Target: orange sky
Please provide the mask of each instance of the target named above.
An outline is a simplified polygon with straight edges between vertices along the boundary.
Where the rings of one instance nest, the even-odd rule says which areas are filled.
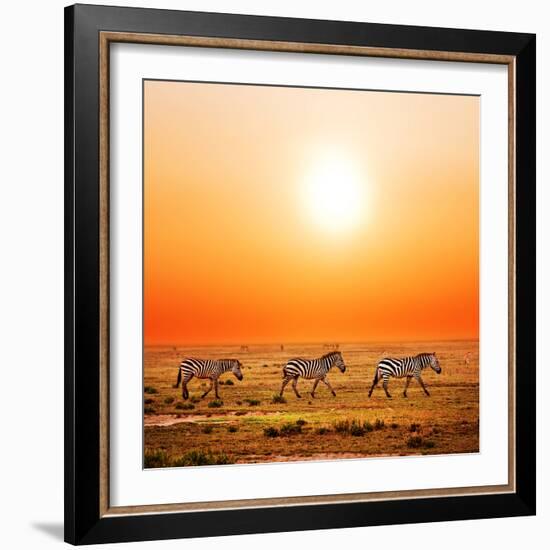
[[[477,97],[149,81],[144,86],[144,344],[192,344],[457,339],[478,337],[478,271],[479,101]],[[354,180],[352,203],[335,216],[318,210],[315,184],[327,165],[330,190],[335,179]],[[327,207],[340,199],[334,194]]]

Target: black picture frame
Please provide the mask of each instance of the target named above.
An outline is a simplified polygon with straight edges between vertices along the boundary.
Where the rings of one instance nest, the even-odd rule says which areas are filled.
[[[84,5],[76,5],[65,8],[65,541],[74,544],[84,544],[318,529],[532,515],[536,511],[535,370],[535,36],[531,34],[238,15]],[[460,52],[514,56],[515,69],[515,232],[516,254],[515,318],[516,364],[521,366],[521,377],[517,377],[515,391],[516,489],[513,493],[359,502],[113,516],[100,515],[100,374],[100,293],[99,100],[99,35],[101,31],[214,37],[313,44],[328,44],[426,51]]]

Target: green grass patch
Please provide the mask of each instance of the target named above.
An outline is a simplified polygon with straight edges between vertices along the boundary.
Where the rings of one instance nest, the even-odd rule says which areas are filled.
[[[214,453],[210,451],[192,450],[180,457],[172,460],[170,465],[175,467],[188,466],[218,465],[231,464],[235,462],[225,453]]]
[[[214,428],[210,425],[206,425],[201,429],[202,433],[207,434],[208,434],[212,433],[213,429]]]
[[[144,414],[154,414],[156,413],[156,409],[153,407],[149,405],[144,407]]]
[[[164,450],[145,450],[144,457],[144,468],[156,468],[165,467],[169,465],[169,458],[167,454]]]
[[[280,430],[280,434],[283,436],[288,436],[297,434],[302,433],[302,426],[295,423],[286,423],[281,426]]]
[[[261,404],[261,401],[256,399],[245,399],[244,401],[250,406],[257,406]]]
[[[234,384],[233,380],[229,379],[225,381],[225,385],[228,386],[233,386]]]
[[[423,446],[423,439],[420,435],[416,435],[414,436],[410,436],[407,441],[407,447],[415,449],[417,449]]]
[[[222,407],[223,403],[222,401],[217,399],[218,400],[214,400],[208,403],[208,407],[211,408],[218,408]]]
[[[174,401],[175,400],[174,397],[169,396],[164,399],[164,403],[167,404],[172,404]]]
[[[144,389],[144,393],[149,394],[157,394],[158,392],[159,391],[155,388],[151,386],[145,386]]]

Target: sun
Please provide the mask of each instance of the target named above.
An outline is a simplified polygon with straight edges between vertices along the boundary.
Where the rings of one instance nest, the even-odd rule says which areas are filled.
[[[324,157],[313,164],[306,175],[304,189],[304,202],[310,218],[320,228],[332,233],[342,233],[347,232],[356,227],[362,221],[364,208],[364,181],[354,162],[344,156],[337,156],[333,155]]]

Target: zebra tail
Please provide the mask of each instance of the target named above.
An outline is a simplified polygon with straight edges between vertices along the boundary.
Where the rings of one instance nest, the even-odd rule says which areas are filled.
[[[181,381],[182,376],[181,371],[181,367],[178,367],[178,375],[176,384],[174,385],[174,389],[175,388],[179,387],[179,385]]]

